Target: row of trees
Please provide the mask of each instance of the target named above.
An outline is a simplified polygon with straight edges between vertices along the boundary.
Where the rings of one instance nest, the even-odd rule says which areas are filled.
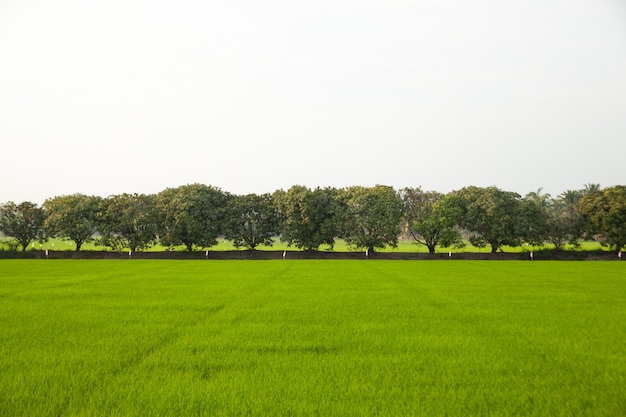
[[[555,198],[538,190],[524,196],[494,187],[468,187],[446,194],[414,188],[396,190],[389,186],[333,188],[309,188],[298,185],[269,194],[233,195],[211,186],[200,184],[192,184],[164,190],[157,194],[121,194],[104,198],[79,194],[60,196],[48,199],[40,207],[30,201],[19,204],[8,202],[0,205],[0,232],[14,239],[24,250],[34,240],[42,241],[52,236],[68,238],[75,242],[77,252],[84,243],[98,235],[101,243],[116,250],[128,248],[132,251],[143,250],[157,243],[167,246],[183,245],[190,251],[215,245],[219,236],[233,241],[235,246],[252,250],[261,245],[271,245],[275,236],[302,250],[317,250],[322,245],[332,245],[340,237],[356,248],[374,249],[397,245],[400,235],[409,235],[432,252],[439,246],[462,246],[466,239],[478,247],[490,246],[493,253],[503,246],[551,243],[560,248],[567,244],[576,245],[580,238],[598,238],[618,252],[626,243],[626,186],[615,186],[604,189],[595,184],[587,185],[584,189],[567,191]]]

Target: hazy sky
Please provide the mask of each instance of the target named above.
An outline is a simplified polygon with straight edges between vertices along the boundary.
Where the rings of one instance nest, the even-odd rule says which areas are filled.
[[[299,184],[311,187],[388,184],[397,188],[415,186],[446,192],[469,185],[495,186],[522,194],[542,188],[553,195],[594,182],[606,186],[626,183],[626,3],[622,0],[368,0],[168,1],[0,0],[0,200],[43,202],[45,198],[78,192],[103,196],[128,192],[153,193],[172,187],[199,181],[236,194],[269,192]]]

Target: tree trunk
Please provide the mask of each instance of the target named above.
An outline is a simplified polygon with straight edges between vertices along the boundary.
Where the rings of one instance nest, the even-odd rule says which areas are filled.
[[[83,243],[83,241],[81,240],[77,240],[75,241],[76,245],[76,252],[79,252],[81,247]]]

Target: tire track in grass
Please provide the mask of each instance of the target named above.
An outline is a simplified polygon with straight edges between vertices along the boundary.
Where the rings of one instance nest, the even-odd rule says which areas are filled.
[[[135,261],[131,264],[127,261],[103,260],[54,260],[50,261],[44,260],[31,269],[32,276],[24,281],[28,286],[23,285],[17,290],[11,292],[1,291],[0,296],[8,298],[23,299],[36,298],[41,294],[56,290],[64,290],[70,288],[83,288],[95,284],[105,283],[117,281],[128,281],[136,276],[139,269],[143,275],[150,270],[156,270],[158,266],[152,263],[148,269],[146,263],[139,264]],[[104,264],[108,268],[101,268]],[[84,274],[88,278],[83,278]],[[123,268],[129,266],[131,268]]]
[[[214,302],[206,307],[190,306],[183,306],[182,310],[176,311],[171,318],[166,319],[167,326],[159,327],[159,321],[151,321],[146,324],[147,331],[142,338],[128,344],[128,350],[108,358],[112,360],[106,365],[97,370],[95,378],[90,378],[91,382],[82,386],[81,391],[89,394],[84,396],[74,394],[62,407],[58,415],[73,414],[78,414],[94,408],[92,404],[96,403],[104,407],[110,407],[102,393],[107,391],[109,387],[116,386],[116,380],[138,368],[152,357],[167,349],[193,328],[212,319],[226,308],[226,304]],[[126,282],[130,279],[139,281],[139,285],[154,271],[161,271],[161,265],[150,263],[141,263],[139,267],[108,271],[105,278],[88,280],[92,283],[97,282],[109,282],[113,281]],[[145,304],[146,314],[150,314],[149,309],[155,306]],[[88,284],[84,279],[79,285]],[[164,303],[163,308],[172,307]],[[166,282],[176,279],[174,274],[171,279]],[[174,308],[181,307],[174,304]]]
[[[393,263],[367,262],[362,264],[373,278],[380,296],[387,299],[378,312],[383,316],[375,319],[374,328],[383,337],[395,338],[396,343],[389,344],[388,340],[379,341],[377,348],[369,347],[369,353],[383,363],[389,363],[394,356],[402,357],[403,366],[414,371],[421,376],[412,376],[406,380],[426,384],[425,389],[414,397],[425,401],[429,396],[442,397],[457,394],[459,387],[465,387],[479,399],[482,394],[476,391],[481,387],[478,375],[486,370],[485,363],[488,359],[489,334],[480,328],[481,316],[474,316],[474,310],[464,308],[464,303],[456,289],[450,287],[450,282],[456,280],[460,265],[428,264],[420,262],[406,262],[389,261]],[[394,375],[392,366],[386,372],[385,376]],[[395,330],[391,335],[387,329],[391,327]],[[450,274],[451,278],[447,279],[446,274]]]
[[[486,263],[467,263],[463,264],[457,263],[453,265],[435,264],[436,268],[418,263],[411,264],[399,264],[401,269],[397,271],[390,268],[383,268],[371,267],[379,275],[395,283],[398,287],[402,287],[405,294],[415,297],[415,302],[421,302],[431,310],[435,316],[467,327],[472,329],[471,333],[473,337],[484,337],[488,343],[491,333],[486,318],[491,317],[498,312],[493,309],[491,305],[472,304],[472,301],[480,294],[479,298],[483,303],[487,300],[489,295],[479,289],[484,284],[474,282],[470,280],[464,282],[463,286],[450,286],[450,282],[458,282],[458,274],[464,274],[470,277],[483,276],[477,271],[487,271],[492,266]],[[435,272],[442,275],[434,277],[427,275]],[[494,298],[490,302],[498,303],[500,299]],[[406,275],[407,271],[412,271],[416,275]],[[416,268],[404,268],[404,265],[410,265]],[[473,305],[471,309],[466,308],[469,303]],[[450,279],[445,275],[450,273]],[[494,291],[493,287],[489,290]]]
[[[501,312],[493,308],[492,304],[484,305],[476,303],[488,299],[480,288],[480,284],[468,282],[461,286],[451,286],[452,281],[458,283],[458,274],[463,273],[462,265],[447,265],[437,264],[436,269],[421,263],[401,264],[392,264],[392,267],[375,264],[366,266],[385,281],[393,284],[394,300],[388,303],[389,313],[395,319],[399,318],[406,321],[406,334],[425,340],[443,351],[454,353],[469,349],[476,349],[476,355],[483,355],[491,348],[496,348],[500,335],[493,323],[502,321]],[[472,265],[469,274],[475,276],[484,265]],[[413,303],[421,305],[419,310],[405,308]],[[434,272],[442,275],[432,276]],[[450,274],[449,280],[445,274]]]
[[[237,307],[248,304],[248,310],[258,309],[271,302],[271,297],[260,297],[259,293],[267,292],[268,288],[292,269],[293,263],[290,262],[271,276],[265,275],[253,281],[236,295],[236,302],[228,305],[224,303],[213,306],[207,309],[196,309],[185,312],[193,318],[178,325],[172,325],[169,331],[162,333],[156,340],[140,349],[136,352],[119,363],[115,368],[106,370],[104,375],[91,385],[83,390],[92,394],[96,401],[102,401],[102,387],[119,385],[115,382],[137,369],[141,368],[142,364],[149,362],[151,358],[173,346],[186,335],[193,334],[193,329],[202,326],[221,314],[226,316],[226,320],[220,322],[211,333],[213,337],[218,337],[241,321],[248,314]],[[210,364],[206,366],[188,368],[204,380],[208,380],[221,372],[230,371],[228,365],[219,364],[214,366]],[[68,410],[82,410],[91,408],[92,401],[88,398],[74,399],[74,406],[70,404],[65,404],[61,414],[65,414]],[[192,356],[201,356],[206,348],[196,347],[191,349]],[[239,312],[229,318],[229,311]],[[102,406],[110,406],[110,404],[102,404]],[[76,402],[80,400],[80,405]]]
[[[286,262],[271,275],[267,275],[261,280],[255,281],[253,285],[247,287],[245,294],[238,294],[236,302],[230,305],[231,308],[224,311],[225,316],[223,322],[219,323],[217,330],[211,333],[215,336],[222,336],[228,332],[240,333],[243,326],[254,320],[256,312],[275,301],[273,288],[279,280],[283,279],[293,270],[294,262],[302,262],[297,260],[293,261],[262,261],[264,266]],[[243,368],[241,362],[236,365],[229,363],[229,354],[236,350],[245,355],[264,353],[278,353],[278,348],[274,346],[254,345],[245,346],[241,344],[231,345],[223,340],[218,355],[224,355],[220,357],[212,356],[210,363],[205,363],[196,366],[196,371],[203,381],[209,381],[221,373]],[[203,356],[208,348],[194,352],[198,356]],[[248,366],[254,366],[251,362]]]
[[[236,305],[248,305],[252,309],[257,309],[267,305],[270,301],[268,297],[259,297],[258,293],[266,290],[272,286],[278,280],[286,275],[290,271],[293,269],[293,261],[259,261],[264,263],[275,262],[286,262],[284,266],[271,276],[261,281],[256,282],[255,285],[249,287],[246,294],[244,295],[239,294]],[[231,320],[230,324],[234,324],[239,322],[247,315],[243,313],[238,313]],[[255,302],[250,302],[251,300]]]
[[[96,402],[102,399],[102,387],[116,386],[115,381],[132,370],[138,368],[150,358],[174,343],[184,334],[194,327],[208,320],[218,314],[227,307],[223,304],[219,304],[206,309],[199,310],[195,309],[187,313],[198,318],[180,325],[173,327],[159,337],[153,342],[147,345],[133,354],[120,361],[116,366],[104,369],[99,378],[95,378],[92,384],[81,387],[85,393],[91,393],[88,396],[65,401],[59,411],[57,415],[68,415],[79,414],[87,410],[92,410],[94,401],[90,398],[96,397]]]
[[[426,287],[422,285],[418,285],[420,282],[415,276],[409,277],[391,270],[390,265],[398,265],[396,261],[377,261],[373,262],[366,262],[362,264],[363,268],[370,271],[373,271],[375,276],[383,278],[389,282],[394,283],[394,287],[401,287],[405,293],[409,293],[418,300],[423,302],[428,306],[439,309],[443,308],[446,303],[439,298],[433,296],[432,291],[428,291]],[[381,267],[380,262],[385,262],[385,267]],[[423,270],[416,269],[417,272],[423,273]],[[407,264],[401,263],[400,266],[406,266]],[[412,264],[410,265],[421,266],[421,264]]]
[[[585,335],[558,329],[549,319],[563,320],[562,305],[556,310],[546,309],[545,305],[556,305],[572,296],[567,293],[572,292],[579,308],[585,305],[579,302],[589,296],[578,278],[573,284],[564,279],[575,264],[558,264],[562,270],[555,279],[548,263],[535,264],[529,263],[498,263],[486,261],[469,264],[439,264],[437,269],[421,264],[406,268],[403,264],[388,270],[377,264],[366,266],[381,272],[386,271],[386,278],[403,284],[408,293],[417,295],[416,302],[420,302],[422,290],[442,300],[444,309],[433,316],[448,325],[439,332],[431,332],[427,340],[431,345],[423,351],[428,353],[430,363],[438,363],[450,377],[440,383],[443,388],[457,393],[460,386],[473,396],[473,408],[489,401],[501,408],[505,404],[513,404],[520,415],[535,409],[533,397],[543,400],[546,392],[557,398],[562,395],[561,386],[565,381],[593,381],[593,371],[586,368],[596,366],[612,369],[604,358],[597,359],[598,365],[587,365],[580,367],[577,363],[592,363],[594,359],[585,362],[593,342],[585,342]],[[598,404],[594,394],[570,407],[583,413],[588,412],[589,402]],[[571,388],[572,392],[591,392],[595,386],[589,382],[576,382]],[[436,270],[443,275],[424,279],[425,283],[418,278],[420,273]],[[518,398],[512,399],[501,393],[521,391],[520,385],[527,390]],[[547,288],[542,278],[547,275],[551,288],[547,294],[539,294]],[[586,393],[572,396],[586,398]],[[446,279],[445,273],[450,273],[451,280]],[[406,273],[416,271],[416,277]],[[542,270],[538,277],[533,275]],[[553,290],[552,300],[548,301]]]

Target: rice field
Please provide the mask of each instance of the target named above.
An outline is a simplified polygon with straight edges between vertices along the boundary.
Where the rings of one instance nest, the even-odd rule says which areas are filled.
[[[0,265],[0,416],[457,416],[626,416],[626,262],[370,261],[159,261],[1,260]]]

